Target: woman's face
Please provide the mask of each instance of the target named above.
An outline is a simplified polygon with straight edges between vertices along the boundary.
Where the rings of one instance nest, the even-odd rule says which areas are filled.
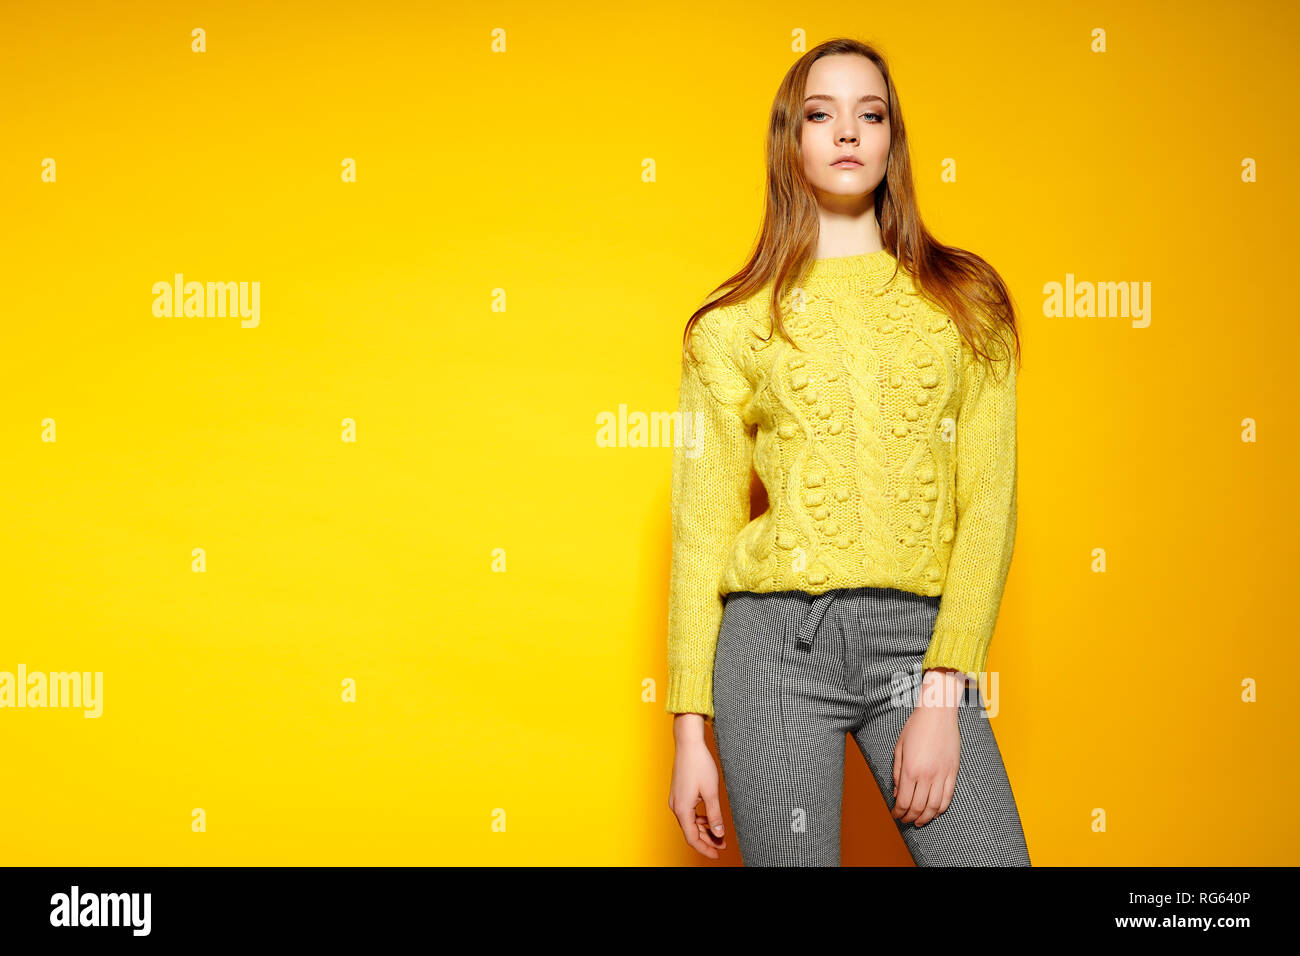
[[[843,200],[860,198],[873,192],[884,177],[890,141],[889,116],[884,77],[874,63],[864,57],[848,53],[819,58],[812,66],[806,84],[801,140],[804,173],[823,205],[843,205]],[[843,156],[851,156],[857,163],[836,164]]]

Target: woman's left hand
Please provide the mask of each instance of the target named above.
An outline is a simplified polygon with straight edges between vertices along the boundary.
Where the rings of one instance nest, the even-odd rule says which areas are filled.
[[[919,828],[947,809],[953,794],[960,761],[960,736],[958,726],[958,707],[961,703],[965,677],[958,670],[928,669],[923,676],[920,699],[903,727],[894,750],[893,778],[894,784],[894,818],[904,823],[911,822]]]

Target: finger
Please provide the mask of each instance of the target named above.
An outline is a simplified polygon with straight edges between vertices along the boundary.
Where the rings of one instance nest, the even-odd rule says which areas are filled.
[[[685,809],[674,810],[685,840],[688,845],[701,852],[705,852],[700,841],[696,819],[693,805],[689,810]],[[689,801],[681,800],[680,804],[684,809]]]
[[[923,826],[938,815],[941,810],[941,804],[947,780],[941,781],[936,780],[930,789],[926,804],[916,821],[914,825],[918,827]]]
[[[717,787],[710,787],[704,794],[704,800],[708,821],[708,825],[711,835],[715,841],[721,839],[725,836],[725,829]]]
[[[709,831],[707,821],[699,817],[698,830],[699,836],[702,844],[707,847],[711,852],[707,854],[712,858],[718,858],[717,850],[726,849],[726,843],[725,838],[720,838],[716,837]]]
[[[909,794],[906,810],[899,819],[903,823],[913,822],[923,810],[927,802],[930,785],[924,778],[914,780],[914,784]],[[905,775],[904,780],[904,788],[907,789],[908,779]]]
[[[719,859],[718,849],[711,845],[711,837],[708,833],[704,822],[701,818],[697,831],[697,835],[698,841],[696,845],[697,850],[703,855],[711,859]]]
[[[725,848],[725,836],[715,835],[712,829],[712,825],[706,816],[702,815],[698,815],[696,819],[697,827],[697,831],[704,842],[710,846],[716,848]]]
[[[955,790],[955,785],[957,774],[955,771],[946,777],[943,796],[939,812],[942,813],[950,806]]]
[[[894,750],[894,754],[892,775],[893,779],[893,796],[896,801],[900,777],[902,751],[901,737]]]
[[[712,831],[707,819],[701,817],[697,819],[697,824],[701,835],[712,847],[725,848],[726,844],[726,840],[725,836],[716,836]]]
[[[923,814],[930,800],[930,794],[936,784],[929,778],[921,777],[916,780],[915,788],[910,800],[908,809],[901,819],[902,823],[913,823]]]
[[[904,816],[910,808],[910,804],[913,799],[917,781],[908,773],[904,773],[901,777],[896,796],[893,815],[896,819]]]

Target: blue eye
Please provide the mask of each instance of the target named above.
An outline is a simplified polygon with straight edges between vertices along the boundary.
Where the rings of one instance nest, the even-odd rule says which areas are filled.
[[[881,123],[884,119],[883,115],[875,112],[861,114],[867,117],[875,117],[872,121],[874,123]],[[829,115],[822,111],[816,111],[808,115],[807,119],[811,121],[815,121],[814,118],[820,116],[825,116]]]

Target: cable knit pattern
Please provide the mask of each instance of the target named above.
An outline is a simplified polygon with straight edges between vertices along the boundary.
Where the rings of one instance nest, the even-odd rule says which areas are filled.
[[[916,285],[888,251],[814,261],[802,284],[784,298],[786,325],[803,350],[796,350],[777,332],[766,341],[771,284],[745,302],[711,310],[693,326],[682,366],[678,408],[682,421],[672,463],[672,556],[669,608],[667,711],[713,717],[712,670],[726,593],[801,590],[814,595],[838,588],[884,586],[942,598],[923,667],[952,667],[974,678],[983,672],[1011,559],[1017,519],[1016,375],[1009,345],[995,375],[975,358],[946,314],[916,294]],[[769,510],[750,521],[750,467],[767,489]]]

